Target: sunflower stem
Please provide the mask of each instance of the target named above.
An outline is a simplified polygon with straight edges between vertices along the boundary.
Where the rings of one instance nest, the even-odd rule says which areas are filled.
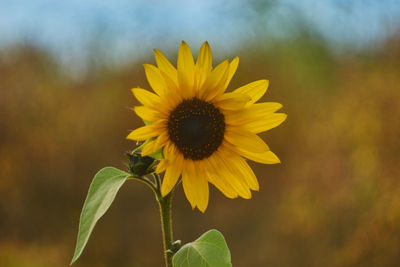
[[[162,228],[163,242],[165,262],[166,267],[172,267],[172,260],[173,252],[171,248],[173,242],[172,221],[171,213],[172,201],[172,197],[173,193],[172,190],[169,194],[163,197],[158,193],[157,198],[160,208],[161,224]]]
[[[127,178],[129,179],[127,180],[137,180],[145,184],[157,195],[158,195],[158,191],[156,187],[153,182],[152,182],[147,178],[142,176],[140,177],[131,176]]]
[[[154,181],[155,179],[156,186],[159,192],[161,189],[161,182],[160,177],[157,173],[153,173]]]

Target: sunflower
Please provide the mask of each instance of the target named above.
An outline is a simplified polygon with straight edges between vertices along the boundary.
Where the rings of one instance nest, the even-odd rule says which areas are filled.
[[[161,192],[164,197],[177,185],[180,176],[185,194],[193,209],[196,207],[203,212],[207,209],[209,197],[209,182],[229,198],[241,197],[247,199],[251,199],[251,190],[259,191],[259,184],[255,175],[245,159],[266,164],[273,164],[281,162],[257,134],[278,126],[286,119],[287,115],[282,113],[274,113],[283,106],[274,102],[255,103],[265,94],[269,84],[268,80],[261,80],[250,83],[230,92],[225,92],[238,66],[239,61],[238,56],[230,62],[227,59],[212,69],[212,55],[208,42],[203,43],[195,63],[190,49],[186,43],[182,41],[179,51],[176,69],[159,50],[154,49],[157,66],[144,64],[145,73],[148,81],[155,93],[139,88],[132,88],[133,94],[142,105],[133,107],[136,114],[143,119],[146,125],[131,132],[126,139],[141,141],[147,140],[141,152],[143,157],[162,150],[163,157],[156,169],[157,174],[165,172],[162,183]]]

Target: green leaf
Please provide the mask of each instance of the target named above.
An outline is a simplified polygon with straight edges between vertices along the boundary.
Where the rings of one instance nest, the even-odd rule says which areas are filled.
[[[105,167],[96,174],[90,186],[87,197],[83,206],[80,218],[78,236],[75,250],[73,258],[70,264],[73,264],[78,259],[86,245],[93,229],[98,220],[104,215],[112,203],[118,191],[130,175],[130,174],[112,167]]]
[[[231,260],[231,255],[223,236],[219,231],[215,230],[210,230],[202,235],[195,241],[191,243],[185,244],[173,257],[173,267],[232,267]]]

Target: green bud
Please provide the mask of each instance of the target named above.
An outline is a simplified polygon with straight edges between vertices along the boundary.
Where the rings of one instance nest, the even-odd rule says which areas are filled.
[[[181,248],[182,244],[181,240],[178,240],[174,241],[171,245],[170,250],[174,253],[175,253]]]
[[[128,152],[127,154],[129,161],[129,171],[135,176],[141,176],[154,172],[154,163],[155,159],[149,156],[146,156],[142,157],[141,154],[141,150],[136,150],[131,153]]]

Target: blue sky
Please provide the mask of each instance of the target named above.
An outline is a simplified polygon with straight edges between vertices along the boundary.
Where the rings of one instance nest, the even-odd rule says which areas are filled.
[[[200,1],[188,0],[184,1],[128,0],[103,1],[97,0],[71,0],[67,1],[47,0],[1,0],[0,5],[0,47],[10,46],[16,43],[28,42],[45,48],[65,62],[81,57],[95,47],[118,61],[126,59],[137,59],[148,56],[154,47],[164,47],[164,50],[175,50],[181,40],[187,40],[194,49],[198,48],[204,40],[208,40],[221,56],[245,42],[254,41],[260,36],[260,32],[273,38],[284,38],[296,33],[296,25],[299,19],[311,26],[335,47],[347,45],[357,48],[373,47],[386,37],[400,30],[400,0],[285,0],[268,2],[272,8],[263,9],[258,7],[262,1],[218,1],[206,0]],[[257,3],[252,7],[245,3]]]

